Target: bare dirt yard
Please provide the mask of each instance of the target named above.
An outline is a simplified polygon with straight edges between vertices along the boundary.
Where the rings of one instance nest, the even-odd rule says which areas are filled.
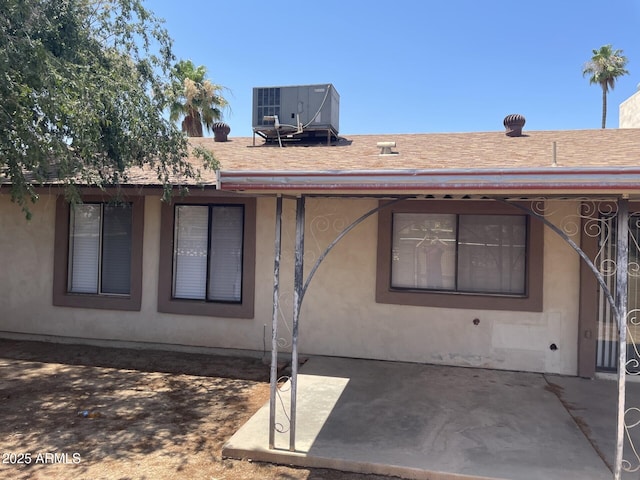
[[[232,480],[239,479],[382,480],[390,477],[347,473],[330,470],[297,468],[221,458],[221,447],[231,436],[269,397],[269,367],[259,359],[141,350],[135,350],[7,340],[0,340],[0,479],[185,479]]]

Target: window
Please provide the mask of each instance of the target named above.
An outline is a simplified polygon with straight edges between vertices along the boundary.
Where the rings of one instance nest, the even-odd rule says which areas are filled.
[[[162,218],[160,273],[158,310],[162,312],[228,317],[253,318],[255,256],[255,199],[217,198],[214,204],[211,198],[190,198],[173,205],[163,205]]]
[[[542,225],[513,207],[489,202],[407,201],[379,212],[379,225],[377,302],[458,308],[506,309],[539,311],[542,307]]]
[[[179,205],[175,207],[174,226],[174,260],[173,297],[177,298],[229,302],[240,302],[242,297],[242,255],[244,207],[240,205],[230,206],[197,206]]]
[[[70,205],[60,197],[57,203],[54,272],[54,305],[64,306],[126,310],[139,310],[141,299],[142,265],[142,248],[144,201],[143,197],[114,201],[100,197],[85,197],[82,204]]]
[[[525,290],[526,215],[469,215],[405,213],[393,213],[393,224],[392,287],[398,288],[523,295]]]
[[[74,293],[107,294],[130,294],[131,232],[131,204],[109,205],[100,203],[75,205],[70,208],[70,238],[68,291]]]

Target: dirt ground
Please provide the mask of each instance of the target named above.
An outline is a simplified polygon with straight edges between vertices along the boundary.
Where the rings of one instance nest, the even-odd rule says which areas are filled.
[[[330,470],[297,468],[221,458],[221,447],[231,436],[269,397],[269,367],[259,359],[29,342],[0,339],[0,479],[184,479],[231,480],[239,479],[382,480],[390,477],[354,474]]]

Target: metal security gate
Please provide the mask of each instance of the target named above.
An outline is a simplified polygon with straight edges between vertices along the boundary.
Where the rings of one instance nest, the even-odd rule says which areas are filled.
[[[605,296],[603,288],[599,287],[598,306],[596,360],[596,370],[604,372],[617,372],[618,356],[618,331],[616,319],[612,308]],[[610,271],[615,263],[616,250],[615,246],[616,238],[616,217],[610,217],[602,216],[600,225],[602,226],[598,240],[598,257],[595,263],[599,268],[610,291],[615,291],[615,275]]]
[[[629,314],[627,321],[628,336],[627,353],[627,373],[638,373],[640,364],[639,349],[636,342],[640,341],[640,330],[635,312],[640,308],[640,266],[639,262],[640,214],[635,213],[629,215],[629,234],[627,310]],[[613,373],[617,371],[619,354],[618,345],[618,328],[614,312],[607,300],[602,288],[599,288],[598,305],[596,359],[596,370],[602,372],[609,372]],[[615,291],[616,285],[615,271],[617,238],[616,233],[617,224],[616,217],[610,216],[601,216],[601,227],[598,242],[598,256],[595,262],[603,276],[606,284],[610,291]]]

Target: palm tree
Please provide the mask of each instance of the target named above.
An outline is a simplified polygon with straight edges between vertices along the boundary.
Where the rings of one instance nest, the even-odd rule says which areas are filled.
[[[215,122],[222,118],[222,110],[228,106],[228,101],[219,93],[225,88],[206,79],[206,67],[201,65],[196,68],[191,60],[181,60],[174,68],[175,80],[172,85],[170,112],[170,121],[176,121],[183,116],[182,131],[191,137],[203,137],[203,124],[207,131],[211,131]]]
[[[590,75],[589,80],[590,84],[599,84],[602,89],[602,128],[604,129],[606,125],[607,99],[607,94],[609,89],[613,90],[617,78],[630,73],[624,68],[627,63],[627,59],[623,54],[622,50],[613,50],[612,45],[603,45],[599,50],[593,50],[593,56],[585,65],[583,69],[583,76]]]

